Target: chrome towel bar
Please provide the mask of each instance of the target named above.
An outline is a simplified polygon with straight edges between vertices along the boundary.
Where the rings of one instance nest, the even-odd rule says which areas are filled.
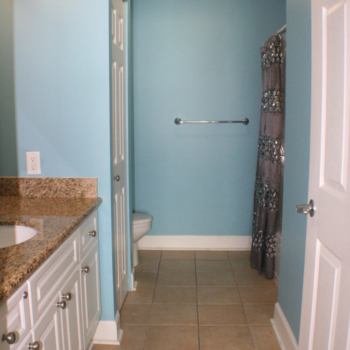
[[[217,124],[222,123],[241,123],[245,125],[246,125],[249,123],[249,119],[245,118],[243,120],[235,121],[231,120],[225,121],[207,120],[189,121],[184,121],[179,118],[176,118],[174,122],[175,122],[176,125],[185,124],[195,124],[199,123],[200,124],[217,123]]]

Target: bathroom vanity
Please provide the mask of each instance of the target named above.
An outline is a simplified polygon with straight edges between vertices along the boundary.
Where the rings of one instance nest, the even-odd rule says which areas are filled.
[[[34,237],[23,243],[0,249],[0,337],[0,350],[25,350],[29,349],[52,350],[83,350],[92,348],[92,340],[101,315],[99,269],[99,242],[97,209],[101,202],[100,198],[32,198],[0,197],[0,224],[30,226],[39,231]]]
[[[97,209],[82,222],[82,223],[47,260],[37,270],[0,308],[0,323],[2,338],[0,349],[37,349],[60,350],[64,349],[81,350],[91,347],[94,333],[101,314],[99,285]]]

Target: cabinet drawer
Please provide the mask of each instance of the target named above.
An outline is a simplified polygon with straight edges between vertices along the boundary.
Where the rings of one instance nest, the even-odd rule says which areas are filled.
[[[10,349],[13,350],[18,349],[18,347],[22,341],[28,334],[31,328],[30,319],[29,302],[28,293],[26,298],[23,293],[28,292],[28,287],[26,282],[0,309],[0,336],[7,334],[11,332],[15,333],[16,340],[14,344],[10,346],[6,341],[0,342],[0,350],[6,350]]]
[[[81,252],[80,254],[80,258],[83,259],[86,253],[90,250],[93,245],[98,239],[98,230],[97,215],[97,211],[94,211],[88,218],[80,227],[79,229],[80,237],[80,248]]]
[[[79,264],[78,249],[78,231],[76,231],[60,248],[57,252],[54,253],[28,281],[29,287],[29,291],[32,309],[31,311],[32,325],[36,322],[52,300],[51,294],[57,290],[57,285],[67,272],[70,271]]]

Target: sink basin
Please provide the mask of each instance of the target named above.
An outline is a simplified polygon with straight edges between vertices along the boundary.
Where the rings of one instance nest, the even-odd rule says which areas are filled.
[[[0,248],[2,248],[18,244],[26,241],[30,239],[36,235],[38,231],[35,229],[30,227],[18,225],[0,225]]]

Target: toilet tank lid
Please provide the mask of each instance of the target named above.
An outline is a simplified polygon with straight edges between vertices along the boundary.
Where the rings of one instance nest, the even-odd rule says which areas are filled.
[[[139,223],[152,221],[153,217],[152,216],[147,214],[133,213],[132,216],[132,221],[135,223]]]

